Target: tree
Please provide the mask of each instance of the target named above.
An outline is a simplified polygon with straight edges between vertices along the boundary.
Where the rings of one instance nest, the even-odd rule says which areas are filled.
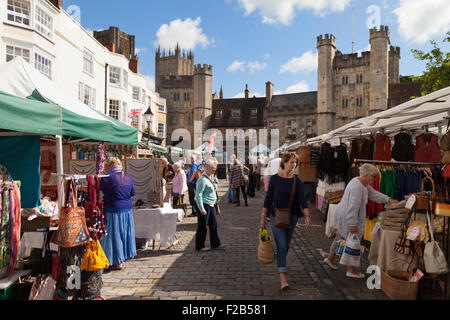
[[[413,78],[413,81],[418,82],[422,82],[422,96],[426,95],[430,93],[450,86],[450,52],[444,53],[438,46],[437,42],[433,40],[429,42],[432,44],[433,48],[430,52],[426,53],[421,50],[413,49],[412,52],[417,60],[423,61],[427,61],[426,70],[423,75]],[[448,30],[446,38],[442,41],[450,43],[450,31]]]

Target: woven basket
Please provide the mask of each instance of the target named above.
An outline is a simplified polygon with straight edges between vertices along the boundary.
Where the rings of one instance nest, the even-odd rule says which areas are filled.
[[[394,300],[417,300],[419,287],[418,281],[414,283],[409,281],[413,275],[412,270],[412,265],[408,262],[402,258],[392,259],[386,270],[383,270],[381,274],[381,281],[382,289],[389,299]],[[399,271],[389,270],[391,265],[396,261],[401,261],[405,262],[408,266],[408,271]],[[405,277],[408,281],[400,280],[393,277]]]
[[[51,224],[51,217],[40,216],[30,221],[26,220],[28,219],[23,217],[21,219],[21,232],[35,232],[38,230],[45,229],[49,229]]]
[[[258,255],[258,259],[261,264],[265,264],[265,265],[273,263],[276,259],[275,252],[272,241],[270,240],[265,242],[260,239],[259,238],[259,243],[257,255]]]
[[[432,188],[431,197],[433,207],[432,209],[434,213],[434,211],[437,203],[445,203],[446,199],[443,197],[437,197],[435,191],[435,185],[434,180],[430,177],[425,177],[422,182],[421,191],[421,193],[414,195],[416,196],[416,200],[415,207],[417,210],[427,210],[428,208],[428,203],[430,196],[430,195],[425,192],[424,189],[425,181],[430,180],[432,184]]]

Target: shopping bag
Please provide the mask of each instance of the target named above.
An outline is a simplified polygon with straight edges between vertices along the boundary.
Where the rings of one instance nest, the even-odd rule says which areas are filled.
[[[276,258],[275,256],[275,252],[273,244],[266,229],[262,229],[259,234],[259,242],[258,249],[257,253],[259,262],[266,265],[274,262]]]
[[[110,264],[103,250],[99,241],[95,240],[90,242],[89,247],[86,251],[81,262],[80,269],[89,272],[93,272],[108,268]]]
[[[354,267],[359,267],[361,262],[361,249],[360,240],[357,234],[353,233],[350,233],[347,238],[346,241],[346,245],[343,252],[340,262],[341,265],[344,265]]]
[[[183,203],[183,198],[181,196],[177,195],[177,204],[176,204],[174,209],[182,209],[186,215],[187,208],[187,205]]]

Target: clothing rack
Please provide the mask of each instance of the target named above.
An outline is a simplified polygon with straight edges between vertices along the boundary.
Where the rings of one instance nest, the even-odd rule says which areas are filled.
[[[80,175],[64,174],[60,174],[52,173],[52,176],[62,177],[66,180],[69,180],[73,178],[76,181],[87,178],[87,175]],[[104,178],[109,177],[109,175],[98,175],[99,178]]]
[[[399,165],[405,165],[424,166],[440,166],[443,164],[435,163],[431,163],[411,162],[407,162],[387,161],[371,160],[355,159],[354,162],[357,163],[369,163],[380,164]]]

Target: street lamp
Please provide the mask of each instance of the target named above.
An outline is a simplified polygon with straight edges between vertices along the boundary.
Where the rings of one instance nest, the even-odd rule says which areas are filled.
[[[146,120],[147,125],[148,143],[150,143],[151,127],[152,120],[154,115],[152,112],[150,106],[147,111],[143,114],[144,118],[145,122]]]

